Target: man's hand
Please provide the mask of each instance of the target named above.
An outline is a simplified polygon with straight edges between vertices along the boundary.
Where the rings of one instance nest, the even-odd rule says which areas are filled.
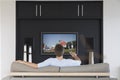
[[[74,52],[70,52],[70,54],[73,58],[78,55]]]
[[[75,52],[70,52],[70,55],[76,60],[80,60],[80,59]]]

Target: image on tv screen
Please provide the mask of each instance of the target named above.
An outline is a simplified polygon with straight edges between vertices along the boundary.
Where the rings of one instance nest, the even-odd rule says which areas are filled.
[[[64,48],[64,54],[70,54],[68,53],[72,51],[73,52],[77,52],[77,33],[76,32],[70,33],[62,33],[64,32],[60,33],[54,33],[48,32],[50,33],[46,32],[48,33],[42,32],[41,37],[42,35],[41,42],[42,45],[41,46],[42,50],[40,51],[42,51],[41,54],[46,55],[51,55],[52,54],[53,56],[54,52],[54,49],[56,44],[61,44]]]

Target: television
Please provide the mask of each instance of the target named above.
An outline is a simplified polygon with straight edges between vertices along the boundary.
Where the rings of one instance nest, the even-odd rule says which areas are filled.
[[[42,32],[41,35],[41,54],[44,55],[56,55],[54,53],[54,49],[56,45],[57,44],[61,44],[64,48],[64,55],[69,55],[69,52],[72,52],[70,51],[78,53],[77,52],[77,47],[78,49],[77,45],[78,39],[77,38],[77,34],[78,36],[77,32]]]

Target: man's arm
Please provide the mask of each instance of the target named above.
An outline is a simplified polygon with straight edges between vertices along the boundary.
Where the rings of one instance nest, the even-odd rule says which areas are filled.
[[[75,60],[79,60],[80,62],[80,59],[75,52],[70,52],[70,54]]]
[[[38,68],[38,65],[35,63],[26,62],[21,60],[19,60],[15,61],[29,66],[34,68]]]

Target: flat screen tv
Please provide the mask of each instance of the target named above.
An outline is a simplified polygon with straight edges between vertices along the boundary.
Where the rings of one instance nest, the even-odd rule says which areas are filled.
[[[41,35],[42,39],[41,37],[41,54],[44,55],[56,55],[54,53],[54,49],[56,44],[61,44],[64,48],[64,53],[65,55],[69,55],[69,52],[72,52],[70,51],[78,53],[77,52],[77,39],[78,41],[77,36],[77,32],[42,32]]]

